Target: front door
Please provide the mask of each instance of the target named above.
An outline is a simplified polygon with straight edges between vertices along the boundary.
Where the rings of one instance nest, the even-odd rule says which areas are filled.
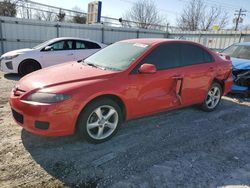
[[[175,44],[162,44],[154,49],[147,57],[145,57],[131,73],[129,76],[130,85],[129,88],[129,95],[133,95],[134,101],[130,101],[133,103],[133,107],[132,111],[134,116],[139,116],[152,113],[161,111],[181,105],[181,100],[180,96],[182,84],[182,79],[179,74],[180,64],[179,47]],[[153,64],[157,67],[157,72],[153,74],[144,74],[137,72],[140,66],[145,63]]]
[[[41,58],[42,64],[46,67],[58,64],[75,60],[75,52],[73,48],[73,41],[69,40],[63,40],[54,43],[50,45],[53,48],[49,51],[41,51]]]

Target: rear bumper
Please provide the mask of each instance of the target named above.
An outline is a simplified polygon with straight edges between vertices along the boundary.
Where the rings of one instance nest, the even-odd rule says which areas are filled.
[[[234,81],[232,76],[229,76],[224,82],[224,93],[223,94],[225,95],[229,93],[230,91],[231,93],[232,84],[233,86]]]

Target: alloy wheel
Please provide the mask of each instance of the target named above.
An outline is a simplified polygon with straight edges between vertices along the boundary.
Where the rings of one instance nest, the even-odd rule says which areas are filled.
[[[211,88],[210,89],[207,96],[206,101],[205,101],[208,108],[211,109],[215,108],[218,104],[220,100],[221,95],[221,91],[220,90],[217,86],[214,86]]]
[[[118,124],[119,120],[118,112],[116,111],[114,107],[108,105],[104,105],[97,108],[92,112],[88,118],[87,123],[87,131],[90,137],[91,137],[98,140],[104,139],[110,136],[115,130]]]

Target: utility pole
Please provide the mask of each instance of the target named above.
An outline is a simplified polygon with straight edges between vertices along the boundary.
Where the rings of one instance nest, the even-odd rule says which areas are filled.
[[[246,16],[245,12],[248,12],[246,10],[242,10],[242,8],[239,9],[241,10],[236,10],[234,15],[237,17],[235,18],[234,19],[236,25],[235,26],[235,31],[239,30],[238,29],[238,25],[240,22],[241,24],[243,20],[242,16]]]

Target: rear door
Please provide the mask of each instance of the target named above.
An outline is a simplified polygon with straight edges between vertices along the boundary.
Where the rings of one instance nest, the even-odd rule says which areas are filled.
[[[80,40],[75,40],[74,43],[74,49],[75,49],[74,51],[75,57],[77,61],[80,60],[84,59],[93,54],[101,49],[100,45],[96,43],[88,41]]]
[[[215,76],[218,63],[215,62],[211,54],[209,54],[206,50],[199,46],[194,44],[188,43],[180,43],[181,57],[181,64],[182,68],[178,70],[180,75],[183,79],[182,96],[181,95],[182,103],[185,105],[202,102],[206,96],[208,88],[209,88],[212,81]]]
[[[129,87],[130,89],[128,94],[133,96],[134,101],[131,101],[134,107],[133,110],[133,116],[139,116],[145,114],[149,114],[155,112],[161,111],[165,109],[172,108],[180,105],[180,99],[178,93],[180,91],[181,83],[177,78],[180,67],[180,52],[178,44],[169,44],[165,43],[167,44],[162,44],[154,49],[154,50],[141,61],[129,76],[130,85]],[[152,64],[156,65],[157,71],[155,74],[142,74],[138,72],[140,66],[145,63]]]

